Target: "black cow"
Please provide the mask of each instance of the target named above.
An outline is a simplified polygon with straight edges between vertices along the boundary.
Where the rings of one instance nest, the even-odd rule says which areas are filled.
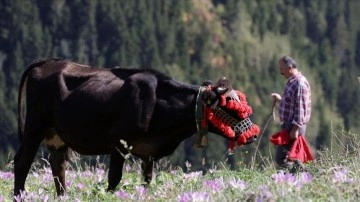
[[[208,108],[209,106],[216,107],[217,100],[230,89],[226,81],[205,87],[180,83],[161,73],[150,69],[94,68],[62,59],[49,59],[32,63],[25,71],[21,79],[18,100],[18,114],[19,134],[21,145],[14,159],[14,172],[15,176],[14,195],[18,195],[24,188],[26,178],[40,144],[43,140],[50,152],[50,163],[58,196],[65,192],[65,162],[67,158],[68,147],[81,154],[88,155],[101,155],[110,154],[110,161],[108,179],[108,190],[114,190],[122,178],[122,167],[124,163],[124,155],[129,153],[140,158],[142,162],[143,175],[145,182],[150,183],[152,176],[152,170],[154,161],[171,154],[180,143],[194,134],[201,128],[199,119],[196,114],[202,114],[201,110]],[[22,122],[22,93],[26,84],[26,116],[24,128]],[[238,137],[227,137],[218,129],[208,122],[207,128],[210,132],[218,134],[232,140]],[[248,138],[250,142],[253,138]]]

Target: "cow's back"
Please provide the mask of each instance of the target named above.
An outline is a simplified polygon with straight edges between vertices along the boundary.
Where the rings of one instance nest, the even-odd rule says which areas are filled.
[[[85,150],[81,144],[93,146],[86,141],[94,142],[96,141],[101,148],[93,148],[98,151],[108,152],[108,148],[100,146],[108,142],[105,138],[97,138],[102,135],[108,138],[108,132],[110,126],[108,121],[111,116],[107,105],[113,95],[122,86],[123,81],[114,76],[109,69],[92,67],[64,60],[51,59],[47,61],[40,66],[33,68],[29,73],[27,81],[27,119],[31,120],[32,118],[39,119],[47,129],[46,135],[49,139],[57,135],[70,146],[73,144],[80,150]]]

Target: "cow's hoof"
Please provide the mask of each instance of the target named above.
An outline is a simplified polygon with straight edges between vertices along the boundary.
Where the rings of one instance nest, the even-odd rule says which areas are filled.
[[[144,182],[141,184],[144,188],[148,188],[150,185],[150,183]]]
[[[115,191],[115,188],[109,187],[108,187],[106,191],[112,193],[116,192]]]

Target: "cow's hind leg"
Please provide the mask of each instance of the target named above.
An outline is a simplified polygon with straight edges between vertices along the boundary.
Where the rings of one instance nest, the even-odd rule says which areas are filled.
[[[68,146],[64,145],[59,148],[57,148],[54,146],[48,146],[49,152],[50,150],[50,155],[49,162],[51,167],[55,185],[56,186],[56,190],[58,195],[62,195],[65,193],[66,189],[65,178],[66,164],[66,160],[68,160]]]
[[[142,169],[144,180],[145,181],[147,185],[149,185],[152,179],[152,175],[154,162],[153,160],[143,160],[142,163]]]
[[[123,165],[125,160],[123,156],[117,151],[114,151],[110,156],[110,163],[108,177],[108,186],[107,190],[110,191],[114,191],[116,187],[120,182],[122,177],[122,173]]]
[[[33,161],[35,157],[37,152],[43,136],[39,135],[41,134],[41,130],[30,132],[26,132],[20,147],[14,158],[14,196],[18,196],[21,192],[22,191],[24,191],[25,182]]]

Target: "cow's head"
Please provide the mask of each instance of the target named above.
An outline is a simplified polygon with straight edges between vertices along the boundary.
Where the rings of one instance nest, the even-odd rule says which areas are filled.
[[[223,77],[218,82],[214,83],[208,81],[203,83],[203,87],[199,91],[197,119],[198,127],[198,133],[197,138],[204,137],[208,130],[213,133],[215,133],[225,137],[231,141],[229,147],[231,151],[235,148],[235,141],[239,146],[251,143],[251,142],[255,141],[260,132],[259,127],[251,121],[249,117],[252,113],[252,109],[247,103],[245,94],[233,89],[232,88],[229,81]],[[195,143],[199,146],[203,146],[207,143],[197,141],[199,142]]]

